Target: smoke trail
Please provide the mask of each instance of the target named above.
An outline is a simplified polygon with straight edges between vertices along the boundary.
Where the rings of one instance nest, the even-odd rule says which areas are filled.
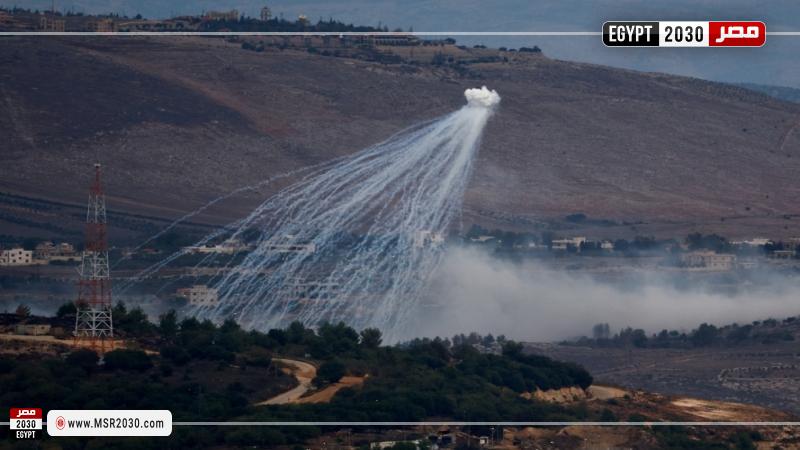
[[[175,220],[162,229],[139,244],[131,250],[130,254],[134,254],[140,250],[146,245],[164,235],[180,224],[202,213],[218,203],[233,197],[244,192],[255,191],[277,180],[290,177],[330,163],[326,162],[320,164],[309,166],[286,172],[270,177],[255,184],[238,188],[227,193],[212,200],[200,207],[186,214]],[[128,258],[123,256],[112,265],[112,269],[117,266]],[[225,231],[228,227],[217,230],[220,233]],[[160,267],[164,264],[157,264]]]
[[[219,306],[196,308],[196,315],[214,320],[234,317],[244,326],[260,329],[284,326],[295,319],[312,326],[325,321],[343,321],[357,328],[376,327],[382,329],[388,342],[400,336],[411,323],[429,280],[442,258],[442,242],[454,217],[459,213],[483,130],[500,98],[498,94],[485,88],[465,90],[467,105],[452,113],[401,132],[383,142],[308,172],[304,178],[265,201],[248,216],[226,228],[232,231],[229,240],[246,239],[253,249],[244,258],[220,267],[209,283],[219,291]],[[140,277],[148,276],[180,256],[181,252],[146,270]],[[200,241],[205,244],[221,237],[219,231]]]

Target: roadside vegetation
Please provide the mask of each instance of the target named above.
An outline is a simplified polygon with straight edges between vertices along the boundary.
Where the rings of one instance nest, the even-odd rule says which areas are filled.
[[[588,387],[592,381],[591,375],[579,366],[523,353],[521,344],[505,340],[501,354],[481,353],[465,341],[455,345],[446,339],[421,339],[398,346],[382,346],[380,331],[371,328],[358,332],[342,323],[321,325],[316,331],[297,323],[265,333],[244,330],[231,320],[218,325],[192,318],[179,320],[174,310],[162,315],[158,323],[148,322],[141,311],[118,305],[113,313],[121,333],[141,348],[113,349],[102,358],[90,349],[75,350],[62,355],[0,356],[0,401],[3,405],[32,404],[46,409],[170,409],[175,420],[410,421],[438,418],[464,420],[597,420],[585,408],[550,404],[524,399],[520,393],[571,386]],[[219,444],[242,445],[272,445],[302,442],[323,432],[318,427],[250,428],[221,427],[186,430],[176,427],[172,443],[178,448]],[[293,387],[297,382],[272,361],[273,356],[311,361],[319,367],[314,384],[319,389],[347,375],[366,376],[363,385],[341,389],[329,403],[270,406],[253,405]],[[64,447],[83,447],[86,441],[76,440]],[[136,447],[147,447],[152,443],[143,439]]]
[[[772,318],[747,324],[731,324],[719,327],[712,324],[703,323],[697,328],[690,331],[669,330],[665,329],[649,335],[642,329],[627,327],[612,335],[608,323],[597,323],[593,328],[591,337],[584,336],[572,341],[566,341],[561,344],[568,345],[578,345],[598,347],[610,347],[623,348],[627,347],[644,348],[691,348],[714,347],[732,347],[742,345],[762,344],[767,345],[795,341],[796,335],[800,334],[800,317],[789,317],[782,320]]]

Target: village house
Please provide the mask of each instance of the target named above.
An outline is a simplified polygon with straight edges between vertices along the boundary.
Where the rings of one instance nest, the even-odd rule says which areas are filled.
[[[182,288],[177,290],[177,295],[188,300],[189,305],[194,306],[215,306],[219,304],[219,297],[217,289],[211,288],[204,285],[195,285],[187,288]]]
[[[15,248],[0,250],[0,266],[18,266],[33,265],[33,251],[27,250],[20,247]]]
[[[736,255],[730,254],[720,254],[710,251],[698,251],[696,252],[692,252],[681,255],[681,261],[686,267],[693,268],[700,268],[708,270],[726,271],[734,268],[736,264]]]
[[[570,247],[574,247],[578,251],[580,251],[581,244],[587,241],[587,237],[571,237],[573,238],[556,239],[552,240],[552,244],[551,246],[552,250],[561,251],[567,251]]]

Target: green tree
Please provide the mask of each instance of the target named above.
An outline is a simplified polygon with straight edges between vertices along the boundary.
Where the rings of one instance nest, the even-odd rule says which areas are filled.
[[[144,371],[152,367],[152,362],[149,357],[145,352],[139,350],[123,349],[119,349],[106,353],[104,357],[105,367],[110,370]]]
[[[57,318],[62,318],[75,315],[77,311],[76,305],[72,302],[66,302],[59,307],[56,314]]]
[[[178,330],[177,314],[174,309],[170,309],[167,313],[161,315],[159,319],[159,329],[162,335],[167,338],[173,338],[177,334]]]
[[[710,325],[706,323],[702,323],[694,332],[691,337],[692,345],[699,346],[706,346],[712,344],[717,335],[719,330],[713,325]]]
[[[374,349],[379,347],[382,342],[382,336],[380,330],[376,328],[368,328],[361,331],[360,336],[360,342],[363,347],[370,349]]]
[[[21,318],[25,318],[31,315],[31,310],[29,306],[24,304],[19,304],[15,311],[15,314]]]
[[[338,382],[345,374],[345,367],[343,363],[337,360],[331,360],[323,363],[318,369],[316,378],[314,379],[315,384],[322,385]]]
[[[507,341],[502,347],[502,354],[513,359],[517,359],[522,357],[524,347],[522,343],[518,343],[513,341]]]
[[[99,357],[95,351],[88,349],[78,349],[69,354],[66,359],[67,364],[80,367],[88,372],[90,372],[96,369]]]

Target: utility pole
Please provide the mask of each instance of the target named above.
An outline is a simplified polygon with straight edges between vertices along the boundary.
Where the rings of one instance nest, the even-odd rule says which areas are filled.
[[[113,349],[113,330],[110,273],[108,259],[107,226],[105,198],[101,184],[101,166],[96,162],[94,180],[91,186],[87,210],[85,243],[80,270],[80,278],[78,289],[76,324],[74,334],[74,342],[76,346],[88,347],[100,353]]]

